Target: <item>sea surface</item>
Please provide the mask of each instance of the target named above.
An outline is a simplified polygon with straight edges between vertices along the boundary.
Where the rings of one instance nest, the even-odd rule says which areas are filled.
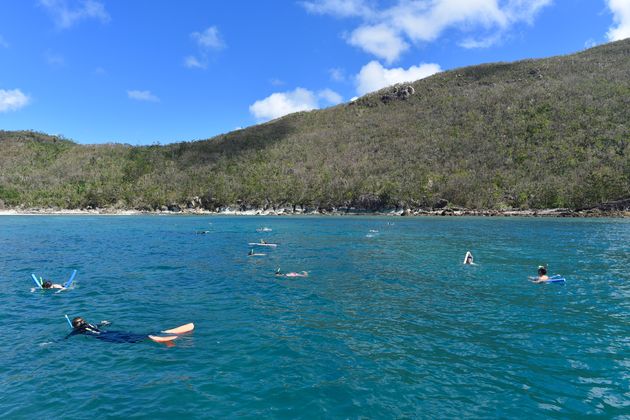
[[[0,417],[12,418],[330,418],[569,418],[592,415],[607,418],[630,418],[630,220],[615,219],[329,217],[131,216],[4,216],[0,218]],[[110,330],[146,334],[190,322],[197,325],[193,333],[178,338],[171,347],[149,341],[119,344],[80,335],[64,339],[71,330],[63,315],[94,321],[111,320]],[[62,292],[32,291],[31,273],[63,283],[74,269],[79,270],[73,288]],[[548,264],[550,274],[563,274],[567,284],[533,284],[527,280],[541,264]],[[249,243],[263,239],[278,244],[276,249],[257,247],[266,256],[248,257]],[[308,270],[307,278],[275,277],[277,267],[284,272]],[[461,263],[467,250],[473,253],[477,265],[465,266]],[[271,232],[256,232],[266,226]]]

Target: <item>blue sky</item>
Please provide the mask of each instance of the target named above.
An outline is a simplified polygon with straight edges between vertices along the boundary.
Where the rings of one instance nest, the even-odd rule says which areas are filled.
[[[120,142],[134,144],[151,144],[204,139],[296,111],[328,107],[393,83],[422,78],[438,72],[468,65],[567,54],[610,41],[630,37],[630,0],[287,0],[251,1],[83,0],[1,0],[0,5],[0,130],[28,129],[62,135],[80,143]]]

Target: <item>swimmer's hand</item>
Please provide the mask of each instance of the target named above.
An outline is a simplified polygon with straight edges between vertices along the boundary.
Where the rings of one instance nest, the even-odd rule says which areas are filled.
[[[111,322],[106,320],[104,320],[99,323],[99,326],[106,326],[111,325]]]

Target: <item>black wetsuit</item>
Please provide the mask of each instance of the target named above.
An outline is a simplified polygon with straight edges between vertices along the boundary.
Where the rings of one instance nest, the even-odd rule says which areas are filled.
[[[74,335],[82,334],[92,336],[100,340],[115,343],[136,343],[148,339],[148,334],[140,334],[118,331],[103,331],[96,325],[86,323],[77,328],[74,328],[72,332],[66,336],[66,339]]]

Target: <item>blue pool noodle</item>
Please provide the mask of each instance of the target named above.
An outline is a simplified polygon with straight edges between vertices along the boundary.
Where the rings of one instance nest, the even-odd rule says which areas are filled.
[[[69,279],[63,286],[65,288],[69,287],[72,283],[74,279],[77,272],[77,270],[73,270],[73,271]]]
[[[33,274],[31,275],[36,284],[37,284],[38,288],[42,289],[43,288],[41,283],[39,281],[35,275],[36,274]]]

